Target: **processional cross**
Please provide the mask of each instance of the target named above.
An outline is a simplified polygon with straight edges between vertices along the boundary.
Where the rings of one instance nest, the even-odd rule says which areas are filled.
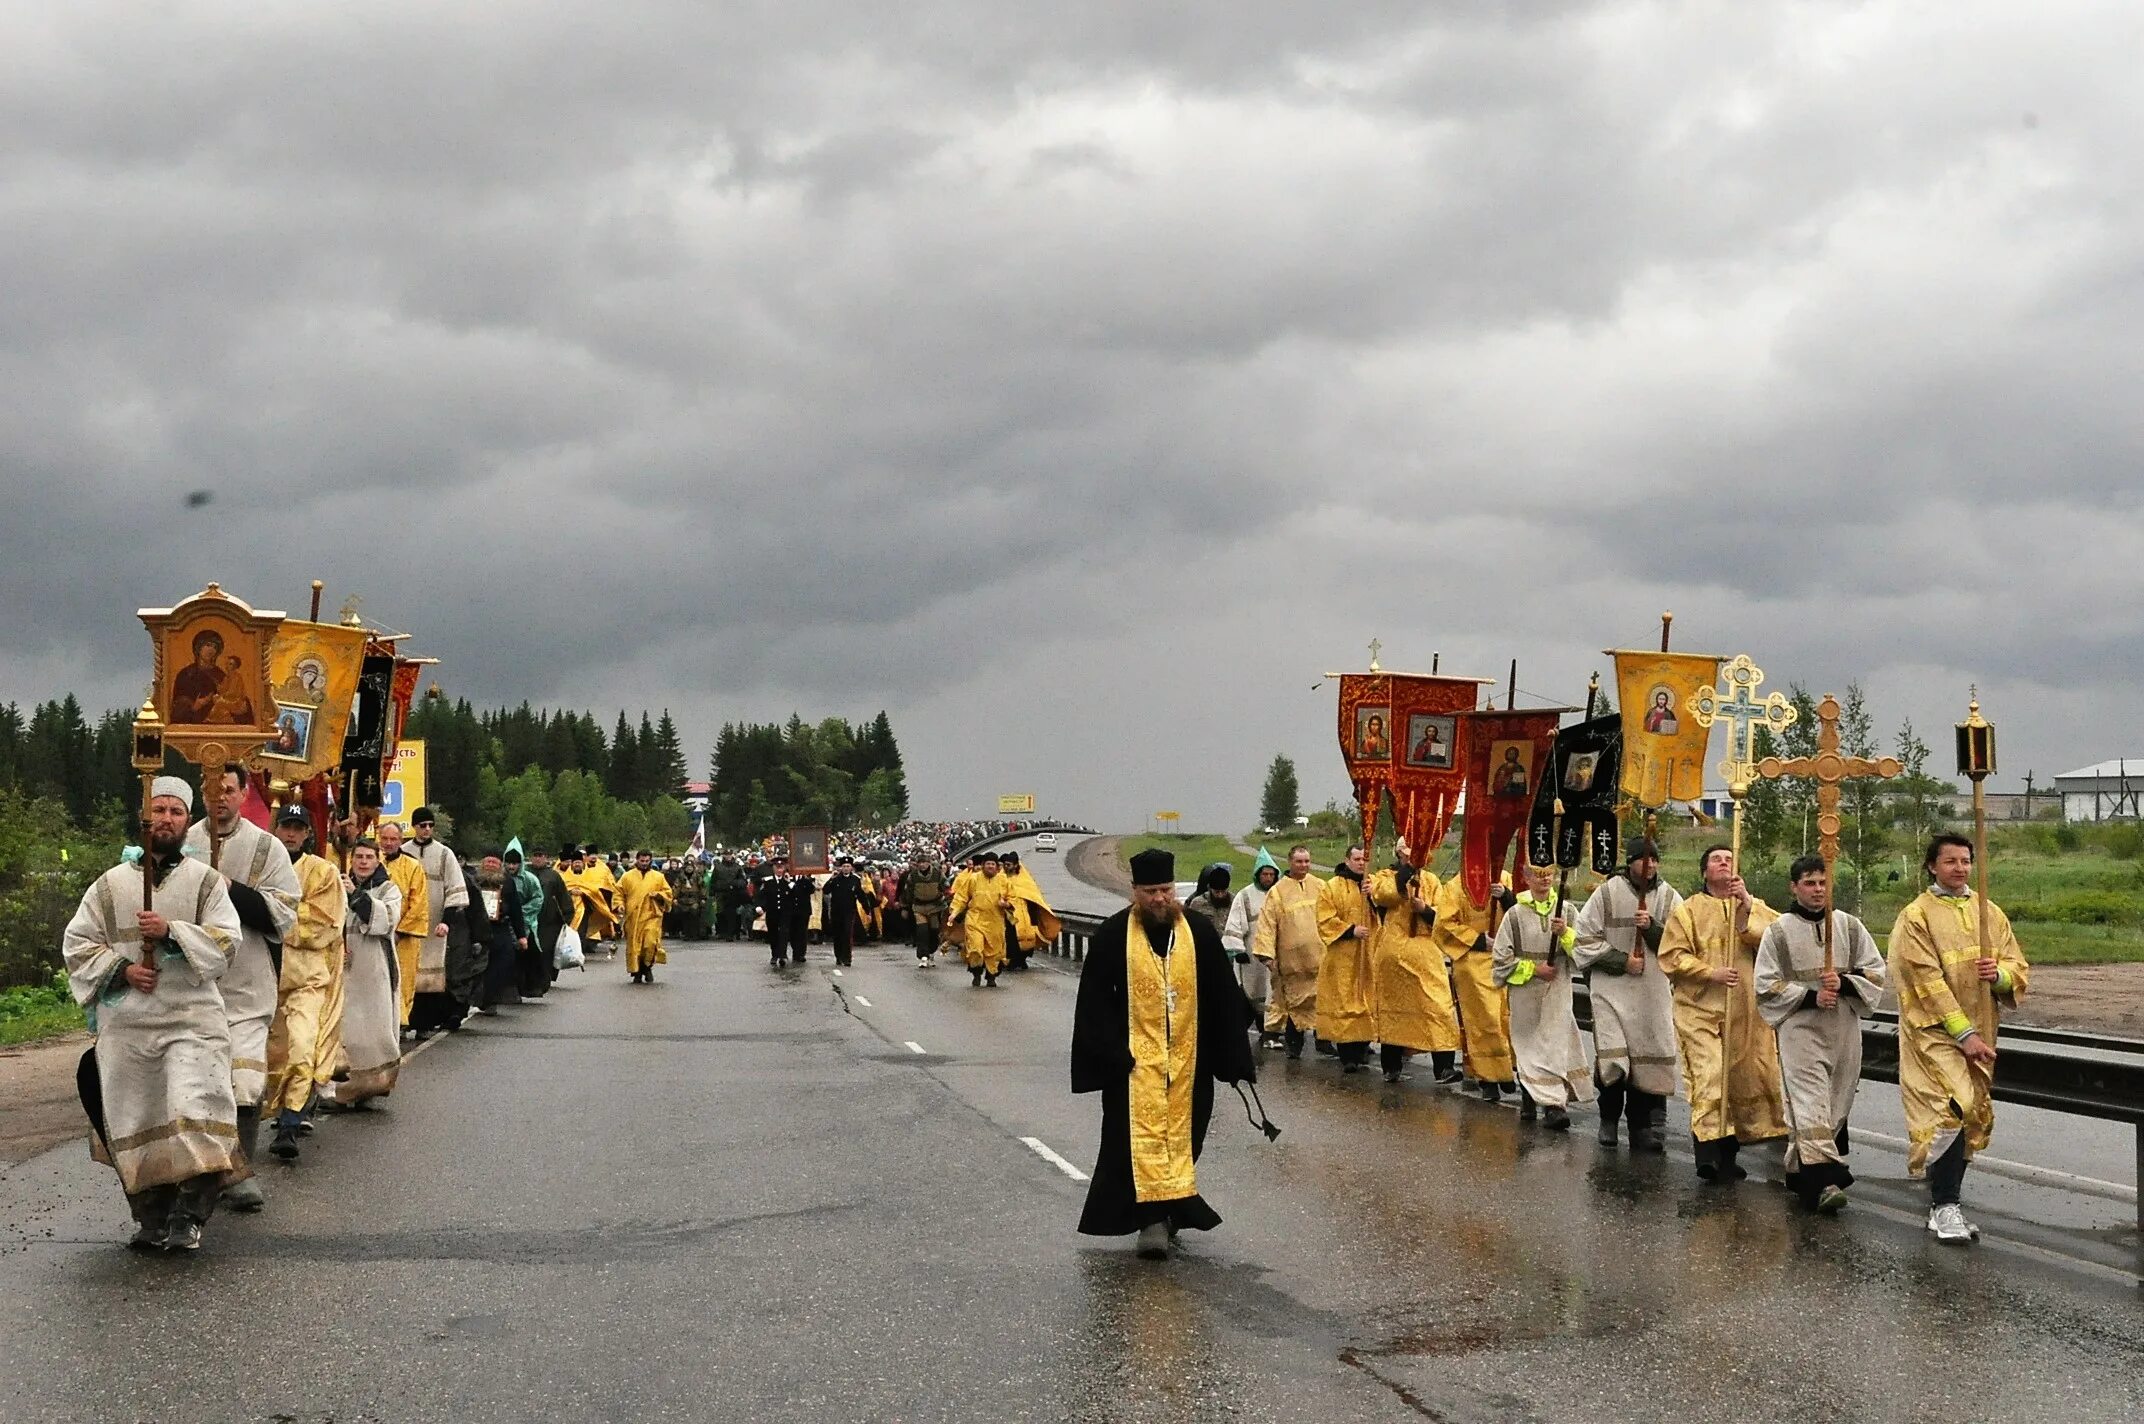
[[[1896,757],[1849,757],[1840,755],[1838,725],[1842,709],[1836,697],[1827,693],[1817,708],[1819,730],[1816,756],[1787,759],[1767,757],[1756,764],[1758,774],[1767,778],[1797,776],[1810,778],[1816,783],[1817,826],[1819,834],[1819,852],[1829,867],[1836,862],[1839,846],[1841,784],[1846,780],[1872,777],[1891,778],[1901,774],[1904,766]]]
[[[1369,666],[1371,672],[1382,671],[1379,659],[1382,646],[1381,640],[1374,638],[1367,645],[1371,656]]]
[[[1777,734],[1798,720],[1795,708],[1776,690],[1760,700],[1754,694],[1766,677],[1745,653],[1734,658],[1723,671],[1732,692],[1724,697],[1712,685],[1695,690],[1686,701],[1686,709],[1701,726],[1710,727],[1722,721],[1728,724],[1727,757],[1718,765],[1733,803],[1732,840],[1738,871],[1741,834],[1741,807],[1759,770],[1754,758],[1754,732],[1760,725]]]

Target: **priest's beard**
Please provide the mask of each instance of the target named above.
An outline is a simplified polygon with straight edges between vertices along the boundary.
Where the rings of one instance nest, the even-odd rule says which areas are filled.
[[[1157,949],[1165,948],[1172,934],[1175,918],[1173,912],[1152,912],[1142,909],[1137,913],[1150,945]]]

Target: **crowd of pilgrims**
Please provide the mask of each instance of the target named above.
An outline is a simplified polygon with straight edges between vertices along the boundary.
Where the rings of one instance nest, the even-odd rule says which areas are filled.
[[[1946,833],[1927,847],[1928,889],[1899,914],[1886,960],[1859,919],[1832,907],[1825,863],[1807,856],[1791,867],[1794,902],[1783,915],[1749,894],[1725,845],[1708,848],[1689,898],[1660,879],[1657,847],[1643,839],[1573,915],[1550,867],[1528,866],[1517,894],[1505,876],[1484,900],[1401,859],[1372,874],[1359,846],[1324,879],[1297,845],[1284,868],[1260,851],[1250,885],[1235,891],[1227,865],[1208,866],[1181,907],[1166,854],[1135,856],[1132,909],[1106,922],[1084,964],[1074,1055],[1074,1089],[1105,1091],[1105,1157],[1082,1230],[1157,1232],[1218,1221],[1196,1196],[1191,1174],[1215,1081],[1251,1082],[1248,1041],[1297,1059],[1312,1042],[1350,1074],[1366,1070],[1372,1045],[1387,1081],[1401,1081],[1409,1056],[1427,1052],[1436,1081],[1519,1101],[1522,1120],[1567,1131],[1573,1103],[1598,1101],[1600,1142],[1660,1153],[1679,1066],[1700,1177],[1725,1184],[1744,1178],[1742,1146],[1783,1141],[1786,1182],[1815,1211],[1843,1207],[1863,1018],[1888,988],[1897,994],[1909,1171],[1930,1184],[1929,1230],[1946,1242],[1976,1238],[1959,1205],[1966,1163],[1990,1141],[1997,1018],[2026,991],[2028,967],[2004,914],[1973,894],[1971,843]],[[96,1158],[117,1170],[143,1250],[195,1251],[215,1207],[260,1210],[259,1147],[293,1164],[322,1111],[363,1111],[395,1089],[404,1044],[549,990],[558,972],[622,950],[632,982],[652,985],[681,882],[698,885],[708,928],[720,938],[763,937],[775,969],[802,963],[816,939],[847,965],[858,941],[907,941],[920,969],[956,952],[979,989],[1057,940],[1063,927],[1017,854],[982,850],[954,869],[940,837],[915,840],[906,866],[840,852],[824,876],[792,867],[784,850],[657,862],[569,845],[558,858],[513,846],[465,860],[440,840],[429,808],[350,841],[344,866],[315,853],[308,816],[289,807],[266,829],[244,818],[248,773],[231,766],[211,817],[193,820],[193,788],[176,776],[155,780],[140,856],[93,881],[64,935],[66,971],[96,1040],[77,1073]],[[1593,1047],[1582,1042],[1571,991],[1581,973],[1590,981]],[[1168,960],[1168,946],[1188,913],[1200,955]],[[1167,1120],[1138,1140],[1131,1124]]]
[[[264,827],[247,818],[250,773],[235,764],[225,770],[214,811],[195,821],[193,788],[178,776],[154,780],[142,848],[92,883],[66,930],[63,951],[70,984],[96,1040],[76,1074],[96,1159],[115,1168],[136,1226],[132,1249],[194,1252],[216,1207],[258,1212],[267,1200],[255,1167],[262,1149],[294,1165],[325,1112],[366,1112],[395,1089],[405,1045],[547,992],[559,972],[622,953],[631,982],[652,985],[684,886],[697,892],[715,934],[764,934],[775,964],[803,963],[806,944],[822,938],[844,964],[858,939],[912,935],[926,964],[945,938],[974,942],[977,983],[1058,931],[1032,876],[1001,878],[1002,861],[950,878],[939,862],[947,839],[979,828],[941,822],[874,834],[911,854],[905,867],[840,854],[830,875],[793,874],[785,855],[656,858],[646,849],[627,857],[569,845],[558,857],[514,844],[466,859],[440,840],[430,807],[348,840],[344,865],[316,853],[308,814],[289,806]],[[969,881],[989,879],[996,893],[970,893]]]
[[[1568,1131],[1571,1104],[1598,1101],[1601,1144],[1664,1153],[1666,1102],[1680,1084],[1689,1104],[1697,1176],[1726,1185],[1748,1177],[1738,1152],[1753,1143],[1783,1143],[1785,1182],[1811,1210],[1833,1214],[1847,1204],[1849,1119],[1861,1070],[1861,1022],[1890,988],[1900,1013],[1900,1086],[1909,1135],[1908,1172],[1930,1187],[1929,1232],[1950,1244],[1978,1238],[1960,1205],[1966,1163],[1989,1143],[1998,1016],[2026,991],[2028,966],[2001,908],[1988,904],[1983,945],[1970,841],[1945,833],[1930,841],[1923,861],[1928,888],[1899,913],[1886,959],[1859,918],[1833,908],[1824,860],[1806,855],[1789,868],[1794,901],[1781,913],[1749,893],[1725,844],[1705,850],[1700,883],[1687,898],[1660,878],[1657,846],[1633,840],[1625,869],[1603,881],[1573,910],[1550,867],[1527,866],[1516,894],[1505,875],[1484,900],[1405,862],[1370,873],[1360,846],[1324,880],[1312,873],[1309,849],[1295,846],[1284,869],[1261,850],[1249,886],[1236,892],[1227,864],[1208,866],[1184,905],[1215,928],[1258,1024],[1258,1047],[1298,1059],[1310,1041],[1348,1073],[1364,1072],[1374,1043],[1386,1081],[1400,1082],[1409,1056],[1427,1052],[1435,1079],[1494,1102],[1515,1093],[1522,1121]],[[1588,1054],[1574,1013],[1573,982],[1588,981],[1594,1042]]]

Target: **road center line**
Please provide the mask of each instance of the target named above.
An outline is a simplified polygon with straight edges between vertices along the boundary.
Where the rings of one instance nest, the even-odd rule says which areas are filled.
[[[1052,1164],[1073,1180],[1083,1182],[1090,1180],[1088,1175],[1068,1161],[1040,1140],[1033,1137],[1024,1137],[1019,1140],[1044,1159]]]
[[[868,1008],[872,1005],[869,1000],[860,995],[855,995],[853,1001],[860,1007]]]
[[[914,1041],[905,1041],[905,1046],[918,1055],[924,1055],[926,1051],[923,1046]]]

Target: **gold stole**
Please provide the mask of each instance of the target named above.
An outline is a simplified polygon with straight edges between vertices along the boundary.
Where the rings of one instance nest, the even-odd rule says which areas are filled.
[[[1129,1038],[1135,1065],[1129,1080],[1129,1132],[1135,1196],[1139,1202],[1179,1200],[1196,1194],[1192,1146],[1193,1085],[1198,1019],[1195,945],[1188,925],[1179,913],[1173,947],[1166,959],[1155,954],[1136,911],[1128,919],[1126,955]]]

